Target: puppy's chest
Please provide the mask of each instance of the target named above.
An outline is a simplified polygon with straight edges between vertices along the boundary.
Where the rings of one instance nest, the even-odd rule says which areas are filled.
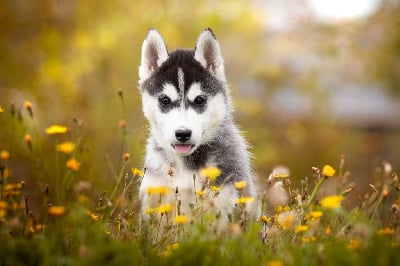
[[[163,204],[167,203],[175,205],[179,202],[187,211],[190,204],[196,201],[196,191],[201,190],[204,183],[204,178],[200,177],[199,171],[187,168],[182,165],[172,165],[168,166],[164,165],[161,172],[157,171],[153,172],[151,170],[145,174],[140,188],[141,196],[144,206],[149,207],[153,207],[159,204]],[[161,197],[149,193],[155,188],[156,192],[158,187],[167,187],[170,191]]]

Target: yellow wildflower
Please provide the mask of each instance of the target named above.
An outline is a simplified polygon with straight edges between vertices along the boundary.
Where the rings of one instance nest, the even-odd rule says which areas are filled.
[[[391,228],[387,227],[385,228],[379,229],[377,232],[377,234],[382,235],[393,235],[395,232],[395,230]]]
[[[50,216],[56,216],[54,217],[61,216],[66,212],[66,207],[62,206],[52,206],[48,207],[48,214],[52,215]]]
[[[98,214],[97,216],[95,213],[88,211],[88,215],[91,216],[89,217],[93,219],[91,220],[98,221],[99,221],[100,218]]]
[[[277,220],[279,225],[280,225],[283,230],[287,230],[291,228],[292,228],[294,221],[295,223],[295,218],[293,214],[290,212],[286,212],[277,216]]]
[[[66,165],[67,168],[72,170],[77,171],[80,167],[80,163],[74,158],[70,158],[72,159],[67,160]]]
[[[271,222],[271,218],[266,216],[267,215],[262,215],[260,218],[260,219],[263,223],[267,223]]]
[[[268,262],[267,262],[266,266],[284,266],[283,262],[279,260],[272,260]]]
[[[6,150],[2,150],[0,153],[0,159],[3,160],[8,160],[10,156],[10,153]]]
[[[322,217],[323,216],[323,212],[321,211],[311,211],[310,213],[306,215],[306,219],[309,220],[316,220]]]
[[[221,170],[219,168],[215,167],[208,167],[200,170],[200,174],[201,176],[209,178],[211,181],[215,181],[216,178],[221,174]]]
[[[308,230],[308,226],[306,225],[300,225],[295,228],[295,233],[304,232]]]
[[[4,112],[4,110],[0,105],[0,113]]]
[[[275,211],[278,215],[279,214],[283,212],[290,211],[290,207],[287,205],[283,206],[279,205],[275,207]]]
[[[236,201],[237,204],[244,204],[252,202],[254,202],[254,198],[252,197],[239,197],[241,198],[237,198]]]
[[[69,154],[73,152],[75,148],[75,144],[74,143],[70,141],[65,141],[67,142],[63,142],[57,145],[56,148],[57,151],[62,152],[68,154]]]
[[[142,177],[143,175],[143,171],[142,171],[139,169],[135,167],[136,168],[133,168],[131,169],[134,176],[137,176]]]
[[[170,204],[165,204],[161,205],[156,208],[157,212],[161,214],[165,214],[171,211],[172,211],[173,206]]]
[[[218,192],[222,189],[220,187],[214,186],[210,186],[210,189],[214,191]]]
[[[51,126],[47,128],[46,128],[45,132],[50,135],[59,134],[63,134],[67,132],[67,127],[59,125],[53,125]]]
[[[330,177],[334,176],[336,172],[334,168],[333,167],[329,165],[325,165],[323,168],[322,172],[325,177]]]
[[[320,203],[323,208],[330,209],[335,209],[341,206],[341,203],[344,198],[343,197],[343,196],[338,195],[334,195],[332,196],[328,196],[321,199]]]
[[[189,220],[187,216],[185,215],[180,215],[176,216],[174,220],[176,224],[186,224]]]
[[[147,208],[144,212],[144,213],[149,215],[150,214],[154,212],[154,208]]]
[[[205,191],[203,190],[197,190],[196,193],[198,196],[203,196],[205,193]]]
[[[247,182],[245,180],[241,180],[243,181],[235,182],[234,184],[236,188],[236,189],[241,190],[247,186]]]
[[[147,190],[147,194],[150,195],[158,194],[159,195],[166,195],[170,193],[171,192],[170,188],[169,188],[165,186],[158,186],[156,187],[148,187]]]

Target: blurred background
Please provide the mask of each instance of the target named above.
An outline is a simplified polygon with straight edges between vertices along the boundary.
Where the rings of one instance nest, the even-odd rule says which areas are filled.
[[[350,170],[353,178],[366,186],[385,160],[391,163],[395,171],[400,165],[400,0],[359,0],[345,1],[303,0],[203,1],[141,0],[87,1],[69,0],[0,0],[0,106],[5,110],[0,115],[0,150],[9,150],[14,179],[40,179],[39,173],[32,170],[31,156],[23,140],[24,133],[33,134],[33,144],[42,147],[39,155],[54,154],[54,140],[45,134],[44,129],[53,124],[61,124],[72,128],[67,138],[75,140],[80,136],[86,153],[82,157],[81,179],[94,178],[101,184],[113,183],[106,158],[117,167],[123,153],[130,152],[132,166],[141,167],[148,130],[141,109],[141,100],[137,88],[141,46],[149,28],[154,27],[163,35],[170,51],[182,47],[193,48],[199,34],[204,28],[211,27],[220,42],[226,66],[226,72],[234,100],[236,119],[251,146],[255,172],[265,179],[273,167],[282,164],[289,167],[295,180],[310,174],[312,166],[332,165],[338,167],[341,154],[346,155],[346,169]],[[30,119],[23,106],[25,99],[33,103],[34,118]],[[122,118],[126,123],[126,139],[121,128]],[[123,93],[123,103],[117,93]]]

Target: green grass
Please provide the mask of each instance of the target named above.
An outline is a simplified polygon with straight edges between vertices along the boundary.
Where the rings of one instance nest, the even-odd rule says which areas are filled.
[[[175,219],[180,206],[176,203],[162,210],[157,204],[147,213],[148,219],[140,223],[140,204],[138,198],[138,189],[143,173],[137,169],[130,152],[132,148],[123,122],[121,122],[120,154],[116,157],[106,156],[103,162],[94,161],[88,151],[95,143],[85,133],[79,121],[57,133],[44,134],[46,128],[39,128],[35,115],[29,103],[25,103],[24,108],[19,114],[0,108],[2,119],[12,131],[0,130],[0,134],[9,134],[8,149],[0,148],[0,265],[217,265],[397,265],[400,261],[399,243],[400,199],[398,177],[391,169],[377,171],[378,181],[360,203],[352,204],[350,209],[341,206],[353,192],[345,166],[345,159],[341,159],[338,169],[311,167],[310,175],[302,180],[299,187],[292,187],[289,176],[276,174],[265,188],[267,192],[252,200],[262,202],[262,208],[270,210],[252,220],[245,210],[246,200],[239,202],[223,230],[219,229],[218,212],[210,212],[210,205],[214,195],[218,194],[211,179],[204,178],[204,186],[196,196],[196,202],[191,211],[180,220]],[[281,180],[290,200],[283,206],[269,206],[265,197],[268,192],[268,187]],[[329,179],[337,179],[339,184],[336,197],[323,197],[319,195],[320,186]],[[106,164],[112,181],[105,185],[99,182],[96,169],[100,163]],[[153,196],[161,199],[171,192],[158,188]],[[56,149],[58,145],[67,141],[73,143],[73,147]]]

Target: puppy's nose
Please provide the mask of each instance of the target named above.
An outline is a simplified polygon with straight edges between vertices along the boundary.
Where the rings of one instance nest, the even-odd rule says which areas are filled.
[[[189,129],[177,129],[175,132],[176,139],[181,142],[185,142],[189,140],[191,137],[192,131]]]

